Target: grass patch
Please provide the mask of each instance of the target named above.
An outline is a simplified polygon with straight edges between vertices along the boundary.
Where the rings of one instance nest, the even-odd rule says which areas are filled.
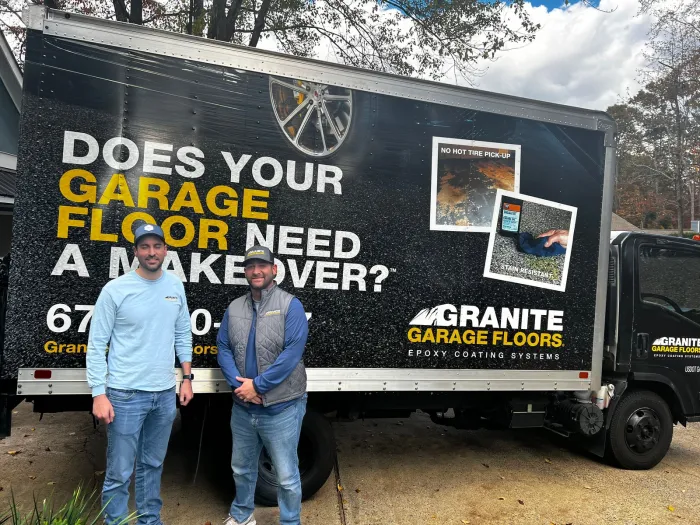
[[[16,503],[13,492],[8,511],[0,515],[0,525],[95,525],[102,523],[105,507],[99,507],[100,492],[94,491],[88,494],[80,485],[73,493],[71,498],[57,509],[52,495],[40,502],[35,497],[33,508],[29,513],[25,513]],[[125,525],[137,516],[134,512],[120,521],[118,525]]]

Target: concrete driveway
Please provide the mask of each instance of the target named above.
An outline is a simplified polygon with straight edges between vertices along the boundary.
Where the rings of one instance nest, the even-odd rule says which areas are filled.
[[[545,431],[466,431],[437,426],[421,413],[404,420],[370,420],[334,424],[338,445],[338,470],[303,508],[303,525],[511,524],[576,525],[622,524],[627,525],[700,524],[700,425],[676,428],[672,447],[666,459],[652,471],[633,472],[614,469],[587,455],[568,449],[565,443]],[[53,492],[57,501],[63,501],[79,483],[99,484],[104,472],[105,428],[94,429],[90,415],[80,413],[48,414],[40,421],[27,402],[15,409],[12,437],[0,441],[0,501],[6,505],[13,490],[16,500],[29,512],[34,494],[41,499]],[[163,479],[164,521],[170,525],[219,524],[227,512],[233,492],[228,463],[229,451],[206,445],[199,454],[184,447],[178,421],[171,442]],[[275,508],[262,508],[255,511],[259,525],[276,525],[278,513]]]

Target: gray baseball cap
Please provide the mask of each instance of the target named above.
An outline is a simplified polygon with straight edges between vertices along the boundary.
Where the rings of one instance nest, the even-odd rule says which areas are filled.
[[[269,248],[260,245],[256,245],[247,249],[245,253],[244,262],[244,266],[249,261],[254,260],[258,260],[266,262],[274,265],[274,256]]]
[[[150,235],[158,237],[165,242],[164,234],[162,229],[158,225],[145,223],[147,224],[143,224],[136,229],[134,233],[134,244],[138,244],[139,240],[143,237]]]

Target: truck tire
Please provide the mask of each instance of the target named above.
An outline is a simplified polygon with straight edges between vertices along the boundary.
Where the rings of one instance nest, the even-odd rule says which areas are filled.
[[[302,501],[312,496],[325,484],[335,465],[336,449],[335,439],[330,422],[320,413],[308,410],[303,421],[298,449],[299,465],[302,487]],[[265,449],[263,449],[259,462],[258,478],[255,496],[255,502],[260,505],[277,506],[277,491],[278,485],[274,468]]]
[[[670,409],[665,401],[658,394],[648,391],[634,391],[624,395],[617,406],[611,420],[611,424],[608,433],[608,449],[610,453],[610,458],[621,468],[632,470],[644,470],[653,468],[661,461],[669,449],[673,433],[673,421]]]

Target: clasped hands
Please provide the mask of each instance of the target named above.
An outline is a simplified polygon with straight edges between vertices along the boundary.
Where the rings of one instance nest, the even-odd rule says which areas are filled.
[[[262,399],[256,391],[254,387],[253,380],[248,378],[236,377],[236,381],[237,380],[243,384],[239,387],[234,390],[234,394],[242,401],[257,404],[262,404]]]

